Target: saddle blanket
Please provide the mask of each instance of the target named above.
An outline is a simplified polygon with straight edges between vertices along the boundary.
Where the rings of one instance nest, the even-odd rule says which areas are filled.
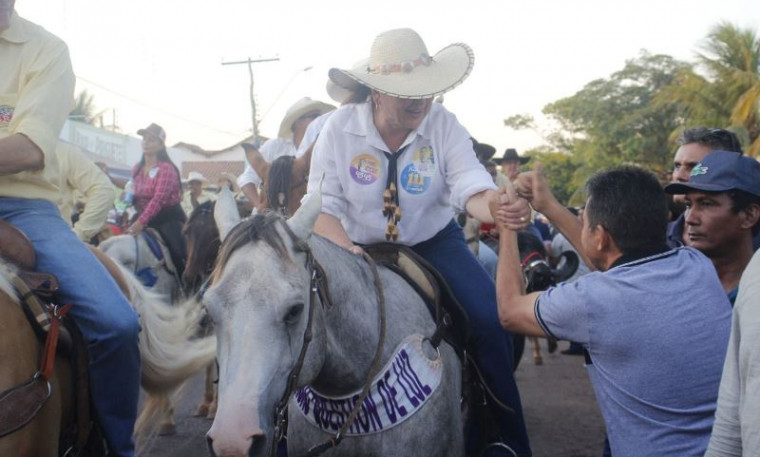
[[[443,366],[440,356],[431,361],[422,351],[424,336],[416,334],[408,337],[395,349],[394,355],[375,378],[354,422],[345,434],[351,436],[379,433],[400,424],[422,409],[440,384],[442,376]],[[344,425],[359,398],[361,390],[340,398],[324,396],[309,386],[305,386],[295,392],[294,397],[298,408],[308,421],[326,432],[335,433]]]

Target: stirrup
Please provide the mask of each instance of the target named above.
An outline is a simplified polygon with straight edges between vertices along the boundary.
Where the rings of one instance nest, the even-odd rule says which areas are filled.
[[[494,442],[486,445],[479,455],[481,457],[485,455],[489,450],[497,450],[504,451],[505,455],[512,457],[518,457],[517,453],[510,447],[504,443],[500,442]]]

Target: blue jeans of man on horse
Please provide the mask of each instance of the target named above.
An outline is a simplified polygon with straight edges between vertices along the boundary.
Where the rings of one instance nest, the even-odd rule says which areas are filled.
[[[453,219],[447,226],[432,238],[411,247],[418,254],[427,260],[443,275],[456,298],[469,314],[472,330],[472,342],[475,350],[474,357],[480,368],[489,387],[499,400],[514,410],[514,414],[492,408],[496,414],[500,431],[506,442],[520,456],[530,456],[531,452],[523,415],[519,393],[514,376],[513,343],[511,335],[502,328],[498,316],[494,280],[469,250],[460,226]]]
[[[121,457],[134,457],[133,429],[136,418],[140,376],[140,355],[138,345],[139,322],[136,314],[112,277],[68,226],[53,203],[45,200],[10,198],[2,197],[0,201],[0,218],[12,224],[26,235],[33,245],[37,261],[37,271],[55,274],[60,284],[59,297],[62,303],[74,305],[69,313],[80,329],[86,341],[89,354],[90,386],[94,409],[108,444],[111,455]]]

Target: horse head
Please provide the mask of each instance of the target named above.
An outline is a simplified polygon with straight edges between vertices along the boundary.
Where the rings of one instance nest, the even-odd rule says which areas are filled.
[[[301,157],[283,156],[276,159],[268,168],[268,174],[263,186],[263,202],[262,209],[272,209],[287,218],[295,213],[300,206],[300,202],[306,192],[310,165],[311,149]]]
[[[201,204],[193,210],[183,229],[186,244],[187,258],[185,269],[182,276],[183,283],[188,294],[193,294],[198,291],[203,282],[210,276],[221,244],[219,232],[214,220],[215,201],[209,201]]]
[[[217,264],[212,275],[212,284],[202,299],[214,321],[218,341],[219,377],[219,404],[216,416],[207,436],[210,454],[222,456],[265,456],[276,439],[274,410],[283,404],[291,375],[295,373],[298,386],[303,385],[317,376],[324,361],[325,346],[324,325],[321,314],[311,301],[311,281],[313,272],[310,249],[306,243],[321,207],[321,199],[317,194],[287,222],[275,213],[256,215],[234,227],[224,239]],[[305,334],[308,328],[312,335],[312,341],[305,347]],[[224,233],[229,228],[220,226],[220,232]]]

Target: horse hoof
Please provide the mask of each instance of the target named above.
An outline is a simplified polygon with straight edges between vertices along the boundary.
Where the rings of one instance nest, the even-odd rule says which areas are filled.
[[[158,434],[160,436],[169,436],[177,434],[176,430],[176,426],[173,424],[163,424],[159,427]]]
[[[543,363],[543,362],[542,358],[535,358],[534,360],[534,364],[537,365],[542,365]]]
[[[550,354],[555,352],[557,350],[558,346],[557,341],[553,339],[549,339],[548,342],[548,351]]]
[[[210,413],[210,409],[208,404],[200,404],[193,415],[193,417],[206,417]]]

